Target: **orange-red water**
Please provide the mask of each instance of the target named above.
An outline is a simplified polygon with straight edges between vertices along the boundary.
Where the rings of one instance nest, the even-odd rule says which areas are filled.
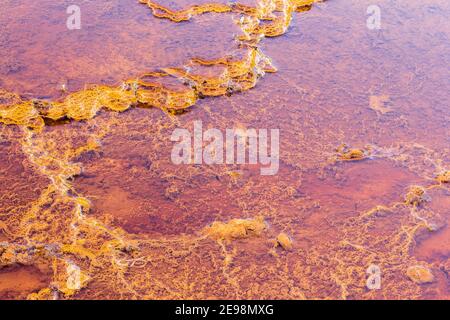
[[[449,109],[450,5],[447,0],[380,1],[382,30],[368,30],[366,10],[372,1],[333,0],[315,4],[309,11],[295,13],[287,34],[263,40],[257,45],[279,71],[264,75],[251,90],[200,100],[185,113],[174,116],[155,108],[132,108],[122,113],[102,111],[89,121],[60,121],[31,134],[25,125],[0,125],[0,168],[2,187],[0,191],[0,298],[143,299],[195,298],[288,299],[405,299],[450,298],[450,185],[436,177],[449,170]],[[241,17],[235,13],[207,13],[179,23],[154,17],[150,9],[134,0],[88,2],[81,5],[82,29],[69,31],[65,24],[70,1],[27,3],[6,0],[0,14],[0,88],[19,94],[25,100],[34,98],[56,100],[94,84],[116,85],[149,71],[182,66],[191,58],[218,59],[238,50],[235,38],[242,32],[234,21]],[[194,121],[201,120],[205,128],[275,128],[280,130],[280,170],[275,176],[261,176],[258,168],[242,165],[174,165],[171,161],[171,132],[177,127],[192,129]],[[204,232],[211,223],[263,217],[267,227],[262,232],[218,240]],[[431,283],[415,283],[407,273],[409,267],[423,266],[434,276]],[[368,267],[373,264],[381,268],[381,289],[369,290],[366,285]],[[83,282],[79,289],[68,288],[70,264],[81,268]],[[338,148],[342,145],[365,151],[365,158],[346,161]],[[187,0],[158,2],[178,10],[207,1]],[[421,186],[427,193],[416,202],[405,201],[410,186]],[[292,238],[292,250],[273,245],[281,232]],[[59,90],[66,83],[67,93]],[[259,1],[245,1],[249,6]]]

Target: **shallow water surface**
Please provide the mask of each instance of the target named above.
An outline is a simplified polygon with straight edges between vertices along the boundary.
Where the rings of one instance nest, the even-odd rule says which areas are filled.
[[[247,1],[224,10],[225,1],[217,1],[214,12],[199,14],[189,11],[192,5],[209,3],[200,0],[139,2],[107,0],[81,3],[82,29],[68,31],[65,25],[67,2],[40,1],[39,5],[21,1],[6,1],[0,19],[3,30],[0,40],[0,124],[0,169],[3,188],[0,192],[0,298],[83,299],[96,298],[193,299],[411,299],[450,299],[449,105],[450,5],[447,0],[380,1],[382,29],[368,30],[366,9],[372,1],[331,0],[296,9],[287,29],[278,32],[279,22],[289,16],[283,8],[308,1],[280,1],[271,16],[255,9],[273,1]],[[280,169],[274,176],[260,176],[260,165],[174,165],[171,159],[173,129],[193,129],[195,121],[202,121],[203,128],[280,129]],[[381,269],[381,289],[367,289],[368,269],[373,264]],[[241,17],[273,28],[254,27],[252,35]],[[108,107],[118,101],[127,107]],[[122,82],[131,87],[117,89]],[[11,111],[22,107],[24,114]],[[103,104],[103,108],[95,108],[90,104]],[[288,235],[288,245],[280,235]]]

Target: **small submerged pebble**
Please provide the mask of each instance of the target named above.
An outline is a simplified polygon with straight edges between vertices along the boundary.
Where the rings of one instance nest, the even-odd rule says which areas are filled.
[[[431,271],[431,270],[426,267],[418,265],[414,266],[412,266],[408,268],[406,273],[409,278],[414,282],[418,284],[423,284],[430,283],[434,281],[434,277]]]
[[[276,246],[280,246],[285,250],[291,250],[292,248],[292,241],[290,237],[285,233],[281,233],[277,236],[276,241]]]

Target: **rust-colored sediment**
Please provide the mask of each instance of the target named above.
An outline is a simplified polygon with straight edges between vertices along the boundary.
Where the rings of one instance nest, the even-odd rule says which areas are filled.
[[[177,53],[173,43],[157,38],[176,58],[148,63],[138,50],[120,58],[145,64],[135,75],[113,73],[125,66],[136,68],[133,62],[117,63],[109,81],[66,92],[49,92],[49,98],[31,98],[29,93],[13,92],[20,82],[25,89],[38,92],[43,86],[22,80],[31,70],[7,62],[2,70],[7,70],[0,92],[0,144],[2,148],[0,171],[4,188],[0,193],[0,298],[43,299],[125,298],[162,299],[194,298],[291,299],[449,298],[450,248],[447,241],[449,216],[448,118],[445,114],[449,95],[435,90],[435,83],[445,82],[445,74],[430,67],[443,62],[440,57],[449,47],[438,46],[426,56],[409,49],[411,39],[422,45],[424,37],[415,26],[406,26],[401,44],[390,46],[398,31],[371,32],[363,25],[353,25],[352,15],[365,11],[365,4],[355,0],[344,5],[338,0],[313,5],[314,0],[267,0],[230,2],[180,1],[179,8],[169,8],[156,1],[142,0],[139,9],[153,18],[156,28],[183,33],[169,28],[208,25],[215,41],[229,29],[229,53],[211,53],[211,38],[196,39],[193,54]],[[202,166],[174,166],[170,160],[170,132],[177,127],[192,128],[193,122],[201,119],[205,128],[279,128],[282,135],[280,172],[272,177],[259,177],[259,168],[244,165]],[[375,263],[382,270],[382,289],[367,290],[367,268]],[[444,16],[448,5],[443,0],[430,1],[429,14]],[[379,58],[385,44],[392,51],[404,49],[414,56],[399,64],[398,58],[404,51]],[[119,3],[107,0],[100,8],[113,15]],[[441,21],[432,17],[434,28],[449,36]],[[229,19],[236,28],[215,25],[219,19]],[[92,69],[92,81],[109,73]],[[431,90],[434,94],[431,102],[424,99]],[[423,27],[429,28],[430,21],[422,17]],[[131,3],[123,12],[133,12]],[[141,50],[143,38],[135,41]],[[65,63],[55,62],[64,71]]]

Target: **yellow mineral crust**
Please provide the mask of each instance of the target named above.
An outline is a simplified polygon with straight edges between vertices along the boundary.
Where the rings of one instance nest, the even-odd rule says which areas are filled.
[[[423,284],[430,283],[434,281],[434,277],[431,271],[431,270],[426,267],[418,265],[416,265],[408,268],[406,273],[409,278],[414,282],[418,284]]]
[[[248,48],[240,59],[231,56],[213,61],[207,61],[200,59],[193,59],[187,65],[224,66],[224,72],[216,78],[205,77],[204,75],[192,75],[184,68],[168,68],[163,72],[144,74],[141,78],[124,82],[120,87],[96,86],[70,94],[62,101],[53,102],[41,101],[21,101],[17,104],[0,105],[0,122],[26,126],[39,129],[45,125],[44,119],[58,120],[66,118],[78,121],[91,119],[102,109],[120,112],[124,111],[133,106],[137,105],[147,107],[154,107],[170,111],[179,111],[194,105],[201,96],[219,96],[236,91],[242,91],[251,89],[256,85],[258,78],[266,72],[274,72],[275,68],[271,64],[270,60],[258,48]],[[155,79],[162,79],[169,76],[187,83],[182,90],[170,88],[157,81],[148,81],[149,76]],[[11,95],[11,93],[2,92],[6,95]]]
[[[274,37],[284,34],[288,28],[291,22],[293,12],[302,11],[306,8],[310,7],[313,3],[318,2],[317,0],[261,0],[257,2],[257,6],[253,7],[237,3],[222,4],[216,3],[210,3],[199,5],[194,5],[185,9],[179,10],[172,10],[156,3],[151,0],[140,0],[141,4],[146,4],[152,11],[153,15],[159,18],[164,18],[176,22],[188,21],[194,16],[210,12],[223,13],[231,12],[244,15],[241,19],[237,21],[245,35],[238,38],[241,40],[256,40],[257,42],[264,37]],[[261,23],[264,21],[268,23]]]
[[[232,12],[255,16],[260,19],[276,19],[274,12],[281,12],[286,14],[290,14],[294,11],[301,9],[302,7],[309,6],[318,0],[260,0],[256,8],[238,3],[231,3],[226,4],[216,3],[207,3],[199,5],[193,5],[185,9],[179,10],[172,10],[159,4],[158,4],[151,0],[140,0],[140,3],[145,4],[152,10],[153,15],[159,18],[165,18],[175,22],[189,21],[194,16],[212,12],[219,13],[223,13]]]
[[[19,265],[29,265],[33,263],[41,254],[44,250],[42,245],[40,246],[31,246],[31,247],[20,245],[4,243],[0,243],[0,269],[10,266]]]
[[[231,11],[231,6],[223,4],[214,3],[198,5],[194,5],[186,9],[177,11],[170,10],[170,9],[158,4],[153,1],[147,0],[140,0],[140,3],[145,4],[151,9],[154,16],[160,18],[166,18],[171,20],[175,22],[178,22],[190,20],[192,16],[198,15],[210,12],[220,13],[229,12]]]
[[[56,298],[52,289],[48,288],[43,288],[45,289],[41,289],[39,292],[28,295],[27,299],[30,300],[51,300]]]
[[[5,124],[9,124],[22,125],[34,128],[39,128],[44,126],[44,122],[39,113],[34,107],[34,104],[31,102],[22,102],[22,101],[17,104],[9,105],[0,105],[0,122],[3,122]]]
[[[410,205],[414,205],[416,206],[426,201],[426,193],[425,188],[424,188],[420,186],[411,186],[408,191],[405,197],[405,203]]]
[[[217,241],[225,241],[229,242],[234,240],[260,236],[266,228],[266,224],[263,217],[259,217],[252,219],[233,219],[226,223],[222,222],[214,222],[211,226],[207,227],[202,232],[209,237]]]
[[[443,172],[436,177],[437,181],[441,183],[449,183],[450,181],[450,171],[447,171]]]

